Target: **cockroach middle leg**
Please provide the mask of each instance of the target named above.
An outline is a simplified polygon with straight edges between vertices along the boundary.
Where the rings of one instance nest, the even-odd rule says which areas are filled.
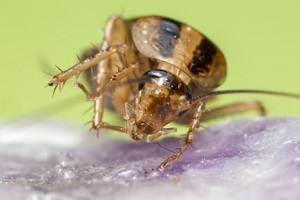
[[[77,64],[62,72],[54,76],[53,76],[52,80],[47,84],[50,86],[55,86],[60,85],[64,83],[70,78],[74,76],[78,76],[84,71],[96,65],[102,60],[108,57],[117,52],[122,52],[126,49],[126,45],[124,44],[122,45],[112,46],[100,51],[96,54],[91,57],[81,61]]]
[[[189,129],[185,137],[183,146],[175,153],[171,156],[169,157],[160,164],[158,168],[159,171],[163,171],[167,165],[179,158],[188,147],[193,144],[193,142],[195,131],[199,126],[199,121],[201,117],[203,112],[204,102],[202,101],[201,100],[198,104],[197,109],[194,114],[192,121],[191,121]]]

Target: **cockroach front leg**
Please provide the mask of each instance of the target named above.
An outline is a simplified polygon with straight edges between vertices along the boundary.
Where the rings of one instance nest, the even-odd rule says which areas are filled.
[[[188,131],[184,140],[184,144],[183,145],[178,151],[168,158],[161,163],[158,168],[159,171],[163,171],[167,165],[179,158],[188,147],[193,144],[194,134],[196,129],[199,128],[199,121],[201,116],[203,112],[203,108],[204,102],[202,101],[201,100],[198,104],[197,110],[195,112]]]

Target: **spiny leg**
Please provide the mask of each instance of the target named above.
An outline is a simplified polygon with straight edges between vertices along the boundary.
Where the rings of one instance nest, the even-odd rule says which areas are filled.
[[[123,128],[119,126],[116,126],[105,123],[102,121],[104,112],[105,99],[106,91],[110,81],[109,78],[114,73],[111,66],[111,60],[113,56],[118,55],[123,52],[127,49],[125,44],[123,45],[109,45],[107,41],[108,40],[104,40],[101,46],[101,51],[105,51],[114,47],[120,46],[120,49],[111,53],[101,60],[95,63],[95,65],[90,67],[90,70],[87,70],[87,80],[92,87],[92,92],[90,93],[85,87],[85,86],[79,83],[76,83],[79,88],[85,93],[87,99],[94,101],[94,110],[93,114],[92,123],[93,124],[91,129],[98,130],[102,128],[107,129],[123,132]],[[86,59],[95,57],[97,54],[97,50],[89,50],[84,53],[82,57]]]
[[[266,115],[266,111],[265,108],[261,102],[257,101],[241,101],[243,102],[238,102],[223,106],[218,107],[204,112],[202,117],[201,118],[202,121],[206,121],[217,118],[222,117],[229,115],[236,114],[249,111],[256,111],[259,115],[263,116]]]
[[[121,80],[127,76],[128,74],[132,73],[134,69],[135,69],[139,66],[138,63],[135,63],[128,65],[128,67],[124,68],[120,71],[116,73],[111,76],[110,81],[115,82],[117,82]]]
[[[78,76],[80,74],[84,71],[96,65],[102,60],[103,60],[113,54],[120,51],[121,52],[125,50],[127,45],[123,44],[125,45],[120,45],[108,47],[107,48],[102,50],[96,54],[91,57],[84,60],[64,71],[54,76],[53,76],[52,80],[47,84],[50,86],[56,86],[62,84],[68,80],[70,78],[74,76]]]
[[[92,68],[94,73],[89,72],[88,81],[92,86],[93,91],[91,94],[84,85],[76,81],[76,86],[77,86],[83,91],[86,96],[87,99],[90,100],[94,101],[94,109],[92,123],[93,124],[91,129],[97,130],[97,131],[102,128],[116,131],[123,132],[123,128],[119,126],[112,125],[105,123],[102,121],[104,112],[104,97],[105,93],[101,92],[107,85],[111,71],[109,64],[108,64],[110,56],[106,59],[102,60],[98,63],[95,65],[90,67]],[[91,51],[89,54],[85,53],[83,57],[86,59],[88,54],[89,57],[94,57],[93,53],[95,53],[95,51]],[[108,45],[105,41],[102,45],[102,49],[108,49]]]
[[[128,68],[124,68],[124,69],[112,75],[108,81],[108,78],[109,70],[105,61],[100,61],[99,66],[101,69],[98,76],[98,80],[97,81],[98,85],[102,85],[106,87],[96,87],[96,92],[92,93],[89,93],[85,86],[77,81],[75,84],[78,87],[83,91],[86,96],[87,100],[93,100],[94,102],[94,110],[93,121],[92,119],[93,124],[92,129],[99,130],[100,128],[111,127],[108,129],[115,130],[116,130],[120,132],[126,132],[128,133],[129,128],[129,124],[131,124],[132,118],[132,114],[125,114],[129,116],[124,116],[124,118],[126,122],[126,127],[125,129],[118,126],[114,126],[106,124],[102,122],[104,106],[104,96],[106,92],[107,88],[112,87],[112,88],[135,69],[139,65],[136,63],[131,65],[130,64]],[[127,110],[127,113],[131,113],[132,107],[130,110],[129,106],[130,107],[128,103],[126,103],[125,106],[125,110]]]
[[[113,89],[117,83],[118,83],[129,74],[131,74],[134,69],[139,66],[136,63],[128,65],[128,67],[124,64],[122,60],[118,60],[117,58],[122,51],[117,51],[117,53],[111,55],[105,59],[100,61],[97,67],[93,67],[93,74],[91,73],[89,74],[90,80],[87,80],[92,84],[93,92],[89,93],[87,89],[81,84],[77,82],[77,86],[86,94],[88,100],[94,100],[94,108],[93,121],[92,119],[93,124],[92,129],[99,130],[100,128],[104,128],[121,132],[125,132],[125,128],[118,126],[110,125],[102,122],[104,106],[105,95],[110,94],[115,91],[108,91],[109,89]],[[116,72],[116,68],[112,68],[115,62],[122,67],[119,68],[120,71]],[[107,49],[109,45],[105,40],[102,45],[102,49]]]
[[[115,73],[116,74],[111,75],[105,86],[106,87],[103,87],[92,95],[95,99],[96,97],[107,93],[111,93],[114,92],[115,87],[122,87],[122,84],[126,84],[130,83],[131,80],[125,80],[127,81],[123,82],[122,83],[122,79],[126,78],[127,76],[133,72],[133,70],[134,70],[140,66],[136,63],[130,65],[126,68],[124,68],[120,71]],[[133,81],[138,81],[136,80],[132,80]]]
[[[158,166],[158,170],[163,171],[168,164],[179,158],[188,147],[192,144],[195,130],[199,127],[199,121],[201,116],[201,120],[208,120],[222,116],[248,111],[255,110],[256,112],[257,110],[260,115],[264,115],[266,114],[264,106],[259,102],[257,101],[244,101],[246,102],[241,102],[235,103],[217,108],[214,109],[209,112],[207,112],[203,113],[203,102],[200,102],[197,106],[197,110],[194,114],[189,130],[185,138],[185,142],[183,146],[179,149],[179,151],[174,154],[161,163],[159,167]]]
[[[132,124],[132,112],[128,104],[125,104],[125,110],[129,113],[126,120],[126,126],[125,128],[108,124],[102,122],[104,107],[104,95],[106,95],[108,91],[107,90],[114,87],[121,82],[123,78],[127,77],[127,75],[132,73],[133,70],[139,67],[138,63],[134,63],[125,68],[123,67],[121,71],[117,72],[116,71],[113,75],[109,75],[112,73],[110,68],[109,61],[111,58],[110,56],[108,59],[100,61],[97,68],[94,69],[97,75],[96,78],[94,78],[89,82],[94,85],[93,87],[94,91],[93,93],[89,93],[85,86],[77,81],[76,84],[85,94],[87,99],[94,101],[94,113],[92,123],[93,121],[92,129],[97,130],[101,128],[113,130],[121,132],[126,132],[128,135],[129,130],[129,124]],[[102,45],[102,49],[108,45],[105,41]]]
[[[204,103],[203,101],[200,101],[197,106],[198,106],[195,112],[188,131],[185,138],[183,146],[175,153],[171,156],[169,157],[160,164],[158,168],[159,171],[163,171],[167,165],[179,158],[183,153],[193,142],[195,130],[199,127],[199,121],[203,111],[203,107]]]
[[[98,95],[98,98],[95,97],[94,93],[100,89],[107,81],[108,80],[107,75],[108,71],[109,71],[106,60],[109,59],[110,55],[108,55],[108,57],[104,59],[97,63],[91,64],[90,68],[85,70],[86,77],[88,82],[92,89],[92,92],[89,92],[87,88],[82,84],[77,81],[78,75],[76,75],[76,79],[75,86],[76,86],[82,90],[86,96],[86,99],[93,101],[94,101],[94,109],[92,123],[93,124],[91,129],[97,130],[97,135],[100,128],[104,128],[103,125],[104,123],[102,122],[104,102],[103,93],[102,95]],[[88,60],[88,59],[96,57],[96,56],[99,52],[104,51],[110,47],[104,42],[103,42],[99,51],[99,48],[94,48],[86,50],[79,59],[82,63],[82,60]]]
[[[124,128],[120,126],[111,125],[106,123],[102,122],[104,108],[104,104],[103,95],[98,96],[94,97],[93,93],[89,93],[88,91],[83,84],[77,82],[76,84],[86,95],[88,100],[93,100],[94,102],[94,107],[93,124],[91,129],[96,130],[98,130],[102,128],[105,129],[112,130],[120,132],[124,132]]]

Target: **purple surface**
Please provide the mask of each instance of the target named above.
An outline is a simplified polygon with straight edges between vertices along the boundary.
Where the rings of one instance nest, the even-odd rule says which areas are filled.
[[[300,199],[300,118],[254,118],[254,119],[230,121],[199,131],[195,139],[195,143],[178,161],[174,162],[162,173],[156,171],[155,169],[160,162],[172,153],[162,148],[156,143],[142,143],[109,139],[103,134],[97,139],[93,134],[87,134],[86,130],[73,126],[51,121],[36,124],[32,121],[3,123],[0,126],[0,199],[30,199],[34,200],[71,199],[173,199],[231,199]],[[181,144],[179,138],[167,138],[158,142],[161,146],[175,151]]]

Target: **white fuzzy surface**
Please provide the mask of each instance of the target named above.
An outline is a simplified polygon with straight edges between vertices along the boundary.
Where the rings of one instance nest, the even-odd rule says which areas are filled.
[[[179,160],[173,163],[162,173],[156,171],[155,167],[171,153],[161,148],[155,143],[147,144],[130,141],[120,141],[109,139],[100,134],[99,138],[78,127],[52,121],[36,123],[30,120],[19,122],[7,122],[0,124],[0,199],[30,200],[83,199],[141,199],[145,200],[150,199],[170,199],[174,200],[193,199],[209,200],[220,199],[225,200],[270,199],[274,200],[281,199],[300,199],[300,118],[254,118],[256,119],[240,120],[223,123],[200,131],[196,137],[194,146],[187,151]],[[168,138],[159,142],[164,147],[173,150],[180,146],[178,138]]]

